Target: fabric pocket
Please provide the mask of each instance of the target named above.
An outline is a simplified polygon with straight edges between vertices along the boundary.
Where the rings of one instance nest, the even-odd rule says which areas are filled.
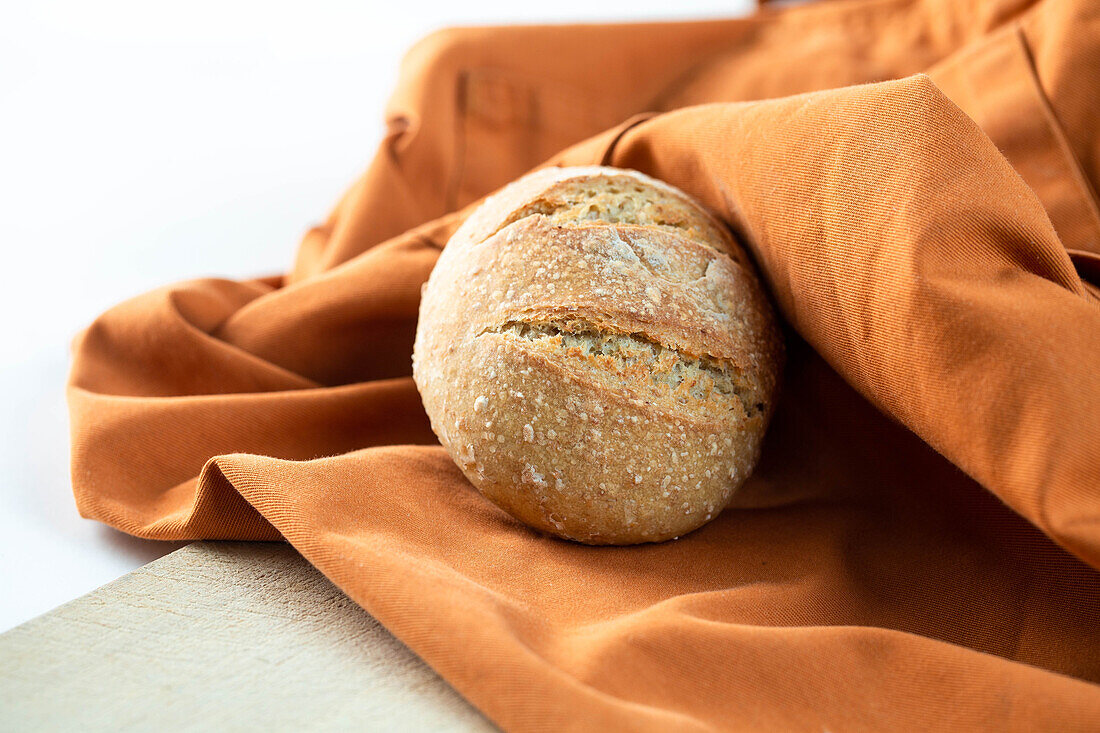
[[[473,69],[463,73],[459,83],[459,137],[454,177],[449,186],[448,201],[451,209],[461,208],[503,185],[564,149],[588,137],[620,123],[625,115],[612,94],[605,98],[570,85],[532,79],[504,69]]]

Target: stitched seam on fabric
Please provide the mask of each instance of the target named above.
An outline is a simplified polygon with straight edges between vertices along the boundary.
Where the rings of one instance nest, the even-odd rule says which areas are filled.
[[[1015,22],[1013,28],[1029,70],[1031,85],[1036,95],[1037,102],[1045,117],[1052,134],[1085,202],[1085,208],[1089,215],[1099,244],[1100,241],[1100,198],[1085,175],[1078,159],[1068,142],[1061,124],[1039,80],[1035,60],[1020,23]]]
[[[458,73],[455,94],[455,120],[453,133],[455,149],[454,158],[451,165],[451,173],[448,177],[444,199],[444,210],[442,214],[449,213],[457,208],[457,199],[465,167],[467,141],[466,136],[466,121],[469,103],[469,71],[463,70]]]

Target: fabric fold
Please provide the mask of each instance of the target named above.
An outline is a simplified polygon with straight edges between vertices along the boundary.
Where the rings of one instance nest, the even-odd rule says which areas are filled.
[[[785,317],[854,387],[1083,559],[1100,566],[1100,540],[1092,531],[1100,520],[1100,400],[1095,390],[1100,343],[1100,314],[1037,197],[980,130],[925,76],[750,105],[685,109],[641,124],[619,138],[609,162],[660,177],[694,194],[736,226],[753,249]],[[1074,339],[1068,343],[1051,324],[1073,324]]]

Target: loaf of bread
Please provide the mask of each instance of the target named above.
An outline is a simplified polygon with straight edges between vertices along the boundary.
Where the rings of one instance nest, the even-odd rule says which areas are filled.
[[[414,377],[436,435],[462,471],[485,496],[530,527],[589,544],[627,544],[661,541],[687,533],[715,517],[754,467],[774,401],[781,358],[781,342],[769,304],[747,258],[721,224],[682,191],[632,170],[595,167],[542,169],[490,196],[450,239],[424,289],[414,350]]]

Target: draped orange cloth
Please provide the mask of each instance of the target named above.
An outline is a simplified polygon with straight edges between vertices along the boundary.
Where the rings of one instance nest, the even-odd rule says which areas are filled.
[[[324,223],[308,232],[287,275],[243,282],[209,279],[169,286],[110,309],[77,338],[70,386],[73,486],[81,513],[144,538],[286,540],[498,724],[509,730],[1099,730],[1100,722],[1100,258],[1100,3],[1083,0],[840,0],[761,12],[747,19],[687,23],[458,29],[430,35],[409,53],[387,114],[388,132],[368,170]],[[419,290],[449,235],[479,198],[545,161],[635,168],[681,187],[713,209],[749,248],[787,326],[788,360],[781,396],[757,471],[718,520],[677,542],[628,548],[593,548],[538,536],[478,496],[434,439],[409,374]]]

